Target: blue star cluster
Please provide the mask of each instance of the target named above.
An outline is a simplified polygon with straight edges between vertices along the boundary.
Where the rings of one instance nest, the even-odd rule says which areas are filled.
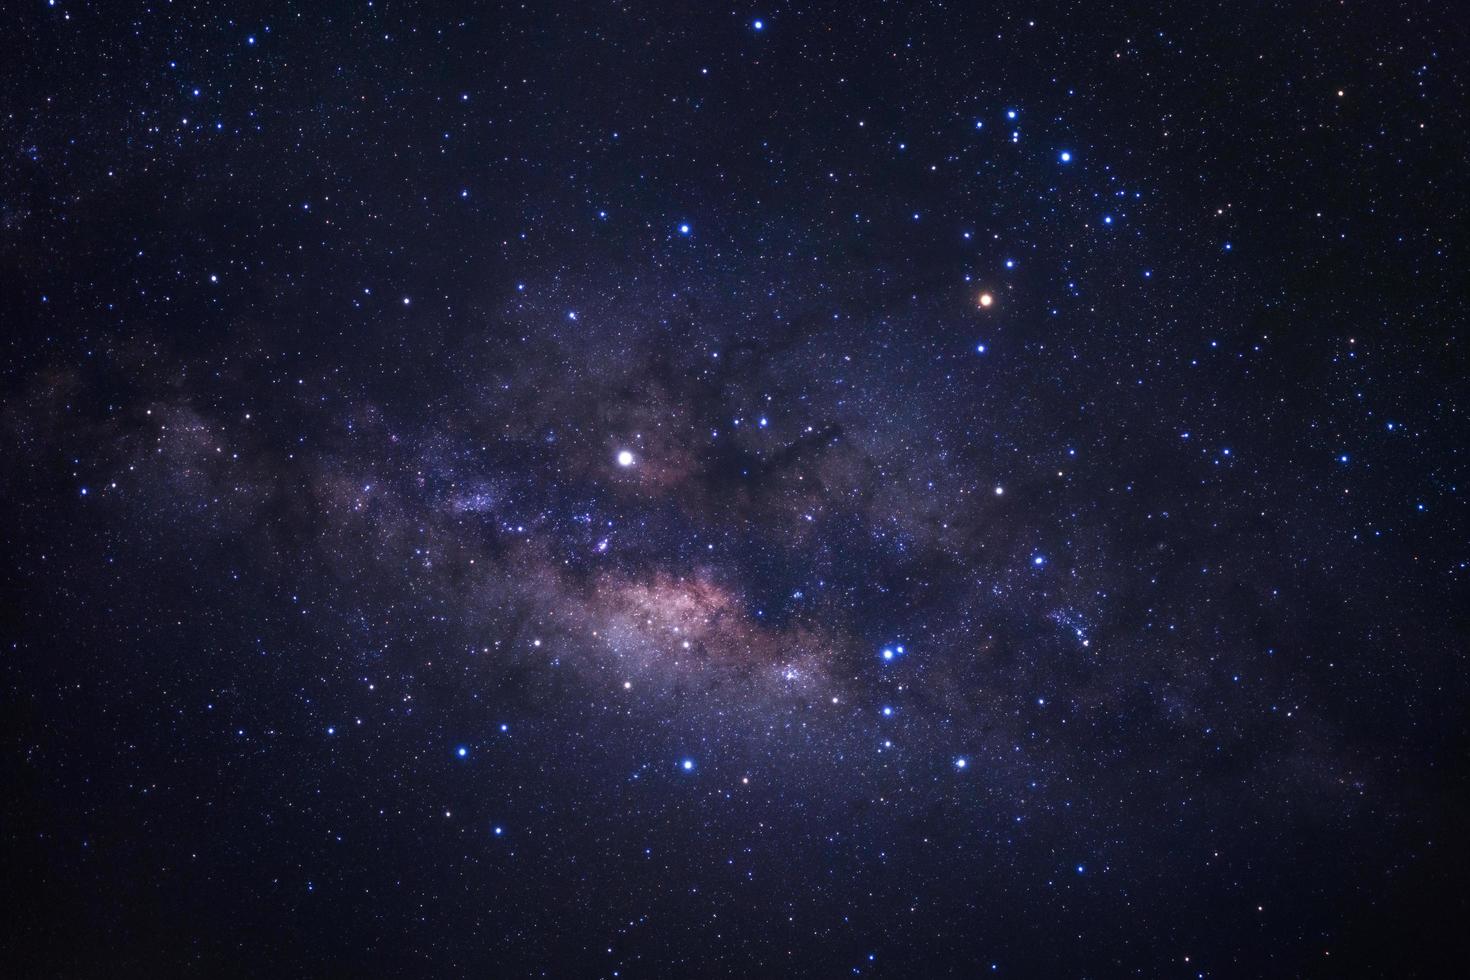
[[[1464,968],[1470,549],[1465,276],[1470,239],[1464,32],[1452,4],[1172,4],[785,3],[761,9],[651,3],[208,5],[37,0],[17,7],[8,30],[0,169],[0,506],[4,506],[0,846],[11,910],[0,936],[7,976],[1116,977],[1450,976]]]

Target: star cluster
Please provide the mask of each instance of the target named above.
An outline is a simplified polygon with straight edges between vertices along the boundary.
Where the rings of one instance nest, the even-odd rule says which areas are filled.
[[[1066,3],[997,11],[966,4],[416,6],[371,3],[249,13],[48,1],[19,15],[3,102],[9,137],[0,172],[4,560],[4,865],[24,907],[0,936],[25,976],[156,972],[610,977],[1443,975],[1463,916],[1467,602],[1464,67],[1445,5],[1167,9]]]

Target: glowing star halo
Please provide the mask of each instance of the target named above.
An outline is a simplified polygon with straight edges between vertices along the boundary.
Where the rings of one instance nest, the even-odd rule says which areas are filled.
[[[979,306],[983,309],[988,309],[994,304],[994,295],[988,291],[980,293],[978,300]]]

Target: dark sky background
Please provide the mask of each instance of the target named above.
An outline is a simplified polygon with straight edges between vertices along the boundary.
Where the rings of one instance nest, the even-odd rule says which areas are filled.
[[[0,872],[8,897],[0,951],[14,976],[1103,977],[1449,976],[1464,964],[1470,525],[1467,515],[1467,22],[1457,3],[845,3],[756,7],[636,3],[226,5],[28,0],[10,12],[0,84],[0,614]]]

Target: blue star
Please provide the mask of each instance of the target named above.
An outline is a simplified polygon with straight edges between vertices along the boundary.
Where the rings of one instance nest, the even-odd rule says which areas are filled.
[[[753,21],[752,26],[755,31],[762,31],[764,28],[764,24],[762,20],[757,19]]]
[[[691,231],[691,227],[688,223],[679,224],[678,230],[681,235],[689,235]]]
[[[455,753],[457,757],[462,758],[467,757],[468,751],[467,747],[463,746],[456,747]]]
[[[685,772],[692,772],[695,767],[695,761],[691,758],[684,758],[680,764],[680,768]]]
[[[1063,163],[1070,163],[1072,159],[1072,154],[1068,151],[1063,150],[1059,155],[1059,160]]]

